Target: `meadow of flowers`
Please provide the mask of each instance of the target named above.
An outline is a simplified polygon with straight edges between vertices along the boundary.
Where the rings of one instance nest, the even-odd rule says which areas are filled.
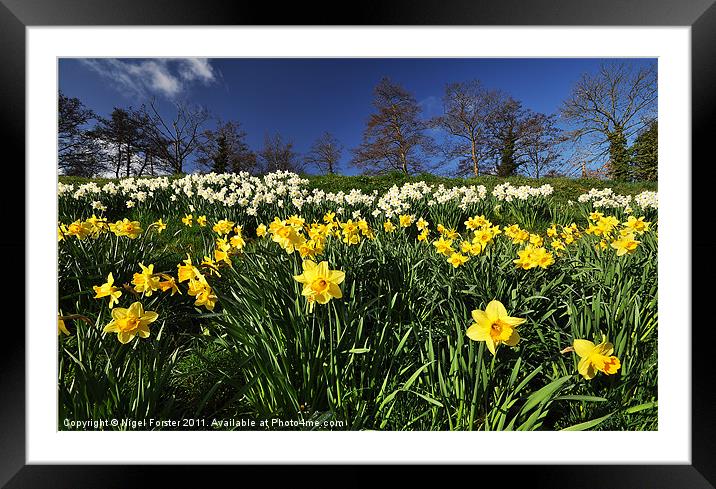
[[[419,182],[396,186],[383,193],[329,192],[313,189],[296,174],[281,172],[258,177],[245,174],[191,175],[181,178],[123,179],[104,184],[58,185],[58,382],[60,430],[68,425],[61,420],[126,419],[148,422],[138,429],[530,430],[657,430],[657,194],[648,190],[635,196],[618,195],[609,189],[589,191],[574,201],[557,200],[550,185],[536,187],[511,185],[446,187]],[[124,424],[103,429],[133,429]]]

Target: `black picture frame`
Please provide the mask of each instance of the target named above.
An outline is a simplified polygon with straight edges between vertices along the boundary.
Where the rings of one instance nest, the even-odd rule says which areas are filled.
[[[4,130],[4,171],[10,171],[10,160],[25,161],[25,28],[29,26],[196,25],[366,25],[625,26],[691,26],[692,109],[692,161],[700,163],[672,162],[692,174],[692,258],[709,257],[715,243],[699,226],[710,222],[709,185],[715,167],[710,149],[716,118],[716,5],[713,0],[601,0],[536,0],[446,1],[429,0],[347,4],[338,9],[338,3],[289,3],[278,8],[272,3],[223,2],[204,0],[0,0],[0,117]],[[690,328],[692,341],[691,465],[560,465],[481,466],[473,477],[487,481],[486,476],[506,476],[511,482],[523,478],[533,487],[704,488],[716,486],[716,434],[714,417],[716,397],[712,382],[711,346],[716,338],[713,325],[694,314],[677,327]],[[17,326],[12,326],[13,335],[5,337],[0,361],[0,485],[10,488],[45,487],[92,488],[144,486],[151,476],[161,476],[162,486],[185,487],[203,481],[199,488],[239,471],[246,478],[247,467],[219,466],[133,466],[131,470],[121,465],[26,465],[25,438],[25,340]],[[698,277],[708,277],[714,269],[713,260],[706,260],[692,276],[692,298],[693,312],[707,311],[712,288],[700,286]],[[0,233],[0,247],[6,256],[32,258],[25,255],[24,225],[14,227],[14,233]],[[295,467],[271,468],[271,480],[286,474],[300,484],[309,483]],[[340,479],[368,480],[367,469],[353,466],[341,470]],[[25,179],[24,166],[14,163],[16,188],[33,184]],[[17,204],[6,209],[19,220]],[[426,471],[426,467],[413,467],[417,476]],[[267,468],[252,468],[266,474]]]

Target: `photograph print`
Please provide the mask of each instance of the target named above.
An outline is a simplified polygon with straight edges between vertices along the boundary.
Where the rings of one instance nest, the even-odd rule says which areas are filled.
[[[434,431],[575,430],[658,431],[657,309],[658,173],[657,58],[59,58],[57,160],[58,430],[80,431],[229,430]]]

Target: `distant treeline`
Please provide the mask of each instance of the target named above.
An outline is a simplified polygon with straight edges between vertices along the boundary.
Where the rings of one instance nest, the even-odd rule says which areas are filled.
[[[596,73],[586,73],[576,82],[556,115],[534,112],[505,92],[487,88],[478,80],[446,84],[440,116],[422,118],[422,110],[412,93],[385,77],[374,88],[373,111],[366,123],[360,145],[348,150],[351,164],[369,174],[397,171],[407,175],[423,172],[452,173],[458,176],[495,175],[501,177],[520,175],[535,177],[574,176],[604,178],[621,181],[656,181],[658,164],[657,80],[655,67],[634,69],[631,65],[615,61],[603,64]],[[202,171],[263,173],[280,170],[302,172],[311,169],[326,174],[336,174],[346,149],[331,132],[320,134],[305,154],[301,155],[295,149],[293,141],[275,132],[266,134],[262,148],[252,149],[246,142],[247,135],[239,121],[214,120],[206,109],[186,103],[175,103],[171,116],[162,115],[154,99],[136,109],[115,107],[108,118],[101,117],[76,98],[70,98],[59,92],[59,146],[58,161],[60,174],[70,176],[133,176],[183,173],[191,161]]]

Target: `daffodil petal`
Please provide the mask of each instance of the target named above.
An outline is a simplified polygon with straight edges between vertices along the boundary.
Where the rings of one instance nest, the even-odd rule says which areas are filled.
[[[104,327],[103,331],[106,333],[110,333],[119,332],[119,330],[118,326],[115,321],[112,321]]]
[[[485,311],[481,310],[473,310],[471,314],[474,321],[478,324],[489,326],[491,323]]]
[[[338,270],[332,270],[328,275],[327,280],[336,284],[339,284],[343,282],[345,278],[345,272]]]
[[[121,330],[118,334],[118,339],[122,344],[126,344],[128,343],[134,338],[135,334],[133,333],[125,332],[121,332]]]
[[[585,357],[580,360],[578,367],[578,371],[585,379],[589,380],[593,378],[596,374],[596,370],[593,365],[589,358],[590,357]]]
[[[333,283],[329,283],[328,288],[328,290],[329,294],[335,298],[342,298],[342,292],[340,288],[337,284]]]
[[[516,330],[512,330],[512,333],[508,339],[504,341],[505,344],[509,346],[514,346],[519,342],[520,338],[520,337]]]
[[[500,317],[501,321],[513,327],[522,324],[526,322],[526,318],[520,318],[507,316],[501,318]]]
[[[479,324],[473,324],[467,329],[466,334],[471,340],[478,341],[487,341],[490,337],[488,328],[481,327]]]
[[[582,339],[575,339],[573,343],[573,347],[576,353],[581,357],[588,357],[594,349],[595,347],[594,343],[590,341]]]
[[[492,300],[486,307],[485,311],[489,319],[492,320],[500,319],[508,316],[507,312],[503,304],[496,300]]]
[[[139,318],[142,323],[150,323],[156,321],[157,317],[159,316],[157,312],[151,311],[145,311],[143,315]]]
[[[129,307],[128,311],[128,315],[130,316],[140,318],[143,314],[143,308],[141,303],[137,301],[138,302],[135,302]],[[151,291],[147,291],[147,295],[150,295]]]
[[[496,355],[496,347],[494,342],[491,337],[488,336],[486,343],[488,350],[494,355],[492,356]]]
[[[128,311],[126,308],[117,308],[112,310],[112,317],[115,321],[123,319],[127,317]]]

